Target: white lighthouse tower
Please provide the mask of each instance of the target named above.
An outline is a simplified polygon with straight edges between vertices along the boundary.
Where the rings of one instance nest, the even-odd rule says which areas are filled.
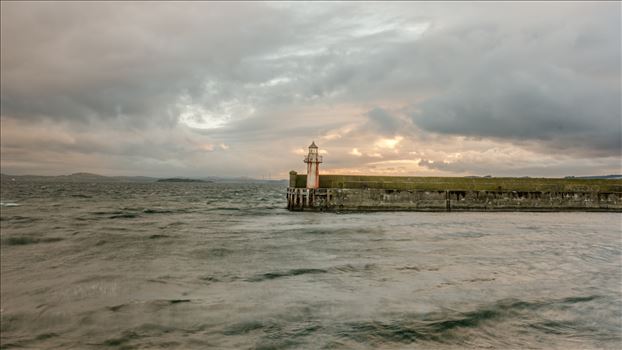
[[[319,187],[319,164],[322,163],[322,157],[318,153],[318,148],[313,141],[309,147],[309,151],[308,155],[304,158],[304,162],[307,163],[307,182],[306,187],[310,189],[315,189]]]

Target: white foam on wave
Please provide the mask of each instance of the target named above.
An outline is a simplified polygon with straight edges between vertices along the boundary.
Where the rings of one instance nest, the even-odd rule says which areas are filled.
[[[5,207],[15,207],[19,206],[19,204],[11,202],[0,202],[0,206]]]

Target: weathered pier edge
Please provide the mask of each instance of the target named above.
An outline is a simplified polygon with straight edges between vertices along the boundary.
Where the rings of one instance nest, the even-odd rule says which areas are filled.
[[[622,181],[617,180],[503,178],[440,178],[320,175],[318,188],[306,188],[307,175],[300,175],[292,170],[287,191],[287,209],[294,211],[405,211],[531,211],[535,212],[572,211],[622,212]]]

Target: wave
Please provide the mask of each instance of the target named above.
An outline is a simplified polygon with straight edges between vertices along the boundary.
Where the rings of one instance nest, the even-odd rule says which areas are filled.
[[[234,253],[234,251],[230,249],[224,248],[201,248],[194,251],[190,253],[195,257],[199,259],[207,259],[216,257],[221,258],[225,257]]]
[[[547,321],[528,322],[534,316],[528,313],[539,312],[541,308],[563,308],[570,304],[588,302],[600,297],[598,296],[587,296],[585,297],[574,297],[530,302],[512,299],[502,300],[490,305],[485,305],[475,310],[467,312],[442,312],[420,315],[406,315],[390,321],[365,321],[351,322],[337,325],[337,336],[368,344],[393,343],[410,343],[420,341],[461,344],[465,344],[467,334],[461,330],[479,328],[485,324],[492,326],[507,319],[516,322],[521,319],[531,328],[547,333],[571,335],[593,333],[594,329],[588,325],[583,325],[574,321]],[[499,339],[500,343],[505,340]]]
[[[208,211],[239,211],[242,209],[238,207],[213,207],[215,208],[211,208],[205,209]]]
[[[539,312],[542,307],[561,307],[565,304],[588,302],[600,296],[587,296],[529,302],[515,299],[501,300],[466,312],[450,311],[420,314],[398,314],[389,319],[381,320],[368,319],[345,322],[326,323],[309,320],[303,315],[296,319],[291,317],[266,320],[248,320],[232,324],[224,328],[223,335],[236,336],[254,333],[261,336],[256,346],[278,345],[277,348],[286,347],[298,343],[300,338],[316,335],[326,338],[333,338],[332,344],[350,344],[354,342],[372,347],[403,347],[407,344],[418,343],[422,346],[432,348],[447,346],[503,348],[517,348],[518,344],[525,346],[524,339],[515,339],[496,336],[503,333],[502,328],[505,321],[525,325],[542,332],[572,336],[578,334],[587,334],[595,330],[573,321],[550,321],[535,323],[528,321],[536,319],[533,315]],[[278,339],[287,339],[293,343],[288,344],[274,343]],[[496,335],[490,338],[491,331]]]
[[[384,343],[388,342],[409,343],[417,341],[428,341],[443,342],[452,336],[449,333],[458,328],[471,328],[479,326],[483,322],[488,321],[496,318],[500,315],[499,311],[491,309],[484,309],[462,314],[452,315],[439,314],[437,315],[426,315],[427,320],[406,318],[390,321],[363,321],[346,323],[340,326],[337,336],[347,338],[364,343]]]
[[[376,264],[372,264],[356,265],[347,264],[345,265],[337,266],[330,268],[330,271],[340,273],[346,273],[357,272],[368,271],[372,270],[376,268]]]
[[[155,208],[147,208],[142,210],[142,212],[146,214],[158,214],[171,213],[175,211],[171,210],[163,209]]]
[[[79,198],[91,198],[93,197],[89,195],[79,194],[71,194],[70,197]]]
[[[101,342],[96,342],[86,343],[89,345],[105,346],[122,349],[131,348],[179,348],[180,342],[169,340],[154,345],[153,339],[166,334],[173,335],[173,339],[183,339],[185,336],[203,332],[209,327],[204,324],[193,325],[192,327],[182,328],[153,323],[146,323],[121,332],[118,336],[106,339]],[[193,342],[194,347],[205,348],[210,348],[209,344],[195,339]],[[149,341],[145,343],[140,342],[147,338]]]
[[[170,236],[162,234],[154,234],[147,237],[150,239],[154,239],[169,238]]]
[[[365,234],[378,234],[382,232],[382,229],[378,228],[355,228],[357,229],[349,228],[329,228],[331,227],[324,228],[308,227],[304,227],[296,230],[296,234],[322,234],[345,235],[350,235],[354,234],[358,235]]]
[[[199,278],[200,280],[208,283],[208,284],[212,283],[225,282],[231,282],[236,281],[240,279],[240,277],[233,275],[228,274],[218,275],[220,276],[211,275],[200,277]]]
[[[122,211],[92,211],[94,212],[90,212],[90,214],[97,215],[106,215],[121,214],[124,212]]]
[[[5,221],[14,222],[20,224],[30,223],[35,222],[41,220],[41,219],[33,217],[22,216],[16,215],[18,216],[2,217],[1,216],[0,220]]]
[[[192,301],[189,299],[170,299],[172,300],[167,300],[169,304],[170,304],[187,303]]]
[[[148,214],[164,214],[181,213],[185,213],[189,212],[189,210],[184,208],[174,209],[154,208],[146,208],[142,210],[143,213]]]
[[[118,214],[109,216],[108,218],[112,219],[125,218],[135,218],[139,217],[139,215],[134,213],[121,213],[123,214]]]
[[[152,300],[144,302],[128,303],[119,304],[105,307],[108,311],[117,312],[121,310],[132,306],[136,304],[145,304],[158,307],[164,307],[177,304],[184,303],[189,303],[193,300],[189,299],[155,299],[157,300]]]
[[[152,208],[147,208],[143,209],[135,208],[122,208],[121,210],[103,211],[94,211],[89,214],[96,215],[106,215],[110,218],[132,218],[139,217],[140,213],[145,214],[167,214],[182,213],[186,213],[189,211],[186,209],[174,209]]]
[[[98,216],[106,216],[110,219],[134,218],[141,216],[136,212],[132,212],[132,209],[124,208],[122,210],[100,211],[96,211],[90,212],[90,214]],[[86,221],[86,218],[82,219]]]
[[[17,237],[9,237],[2,240],[2,243],[9,246],[26,245],[41,243],[49,243],[61,241],[64,239],[58,237],[38,238],[31,237],[25,236],[19,236]]]
[[[281,271],[263,273],[246,279],[246,281],[253,282],[258,282],[275,279],[310,274],[340,273],[346,273],[366,271],[373,270],[376,266],[373,264],[367,264],[358,266],[347,264],[346,265],[336,266],[325,269],[317,268],[300,268]]]
[[[297,269],[293,269],[281,272],[271,272],[262,274],[248,278],[247,281],[252,282],[260,282],[265,280],[269,280],[286,277],[295,276],[306,274],[319,274],[326,273],[329,271],[322,269],[301,268]]]
[[[245,334],[252,331],[267,327],[263,322],[255,320],[250,320],[252,321],[247,321],[238,323],[227,327],[223,332],[223,334],[228,335],[238,335]]]
[[[165,225],[159,226],[160,229],[167,229],[174,228],[180,226],[186,225],[188,223],[180,221],[174,221],[176,222],[172,222]]]
[[[44,333],[40,334],[35,337],[36,340],[45,340],[51,338],[60,336],[56,333],[51,332],[49,333]]]
[[[113,338],[105,340],[102,345],[111,346],[115,346],[117,347],[123,345],[128,342],[132,340],[134,340],[140,338],[140,337],[136,332],[130,331],[126,331],[122,333],[121,337]]]

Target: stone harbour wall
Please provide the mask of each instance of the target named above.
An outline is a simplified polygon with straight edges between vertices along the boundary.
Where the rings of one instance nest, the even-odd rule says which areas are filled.
[[[290,187],[287,192],[288,206],[289,210],[340,211],[599,211],[622,212],[622,192],[589,191],[585,192],[575,191],[521,191],[467,190],[463,191],[455,190],[423,190],[330,188],[311,189]]]

